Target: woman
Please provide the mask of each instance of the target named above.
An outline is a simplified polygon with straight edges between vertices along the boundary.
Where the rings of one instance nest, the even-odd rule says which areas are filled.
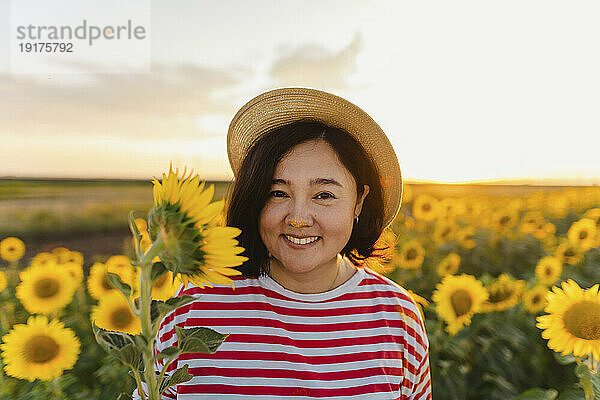
[[[234,278],[235,289],[224,284],[202,289],[194,286],[180,290],[180,294],[200,295],[196,301],[167,315],[158,334],[157,352],[176,342],[175,325],[183,327],[205,326],[229,335],[215,354],[186,354],[171,364],[169,372],[188,364],[193,379],[166,392],[163,398],[240,399],[401,399],[422,400],[431,398],[427,335],[417,306],[403,288],[361,264],[367,259],[376,259],[379,253],[374,243],[399,211],[402,183],[397,158],[389,141],[376,123],[358,107],[343,99],[325,92],[303,88],[284,88],[263,93],[246,104],[234,117],[228,132],[228,154],[235,177],[227,212],[227,225],[242,228],[242,234],[238,238],[249,260],[239,268],[244,274]]]

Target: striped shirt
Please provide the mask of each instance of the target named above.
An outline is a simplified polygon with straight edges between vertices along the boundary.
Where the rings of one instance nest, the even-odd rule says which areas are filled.
[[[392,281],[368,268],[358,268],[351,278],[333,290],[314,294],[303,294],[287,290],[267,275],[257,278],[233,277],[235,288],[223,284],[201,289],[192,285],[178,293],[199,296],[195,301],[168,314],[162,322],[157,338],[155,352],[176,344],[175,325],[186,328],[204,326],[229,335],[214,354],[183,354],[168,367],[168,373],[187,364],[194,379],[170,388],[163,395],[163,399],[266,399],[271,400],[310,399],[431,400],[431,386],[428,351],[429,343],[419,310],[407,291]],[[136,388],[133,398],[139,399]]]

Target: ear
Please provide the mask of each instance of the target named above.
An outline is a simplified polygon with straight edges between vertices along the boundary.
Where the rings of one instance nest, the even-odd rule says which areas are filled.
[[[357,199],[357,203],[355,207],[355,212],[354,216],[356,217],[356,216],[360,215],[364,201],[370,190],[370,188],[368,185],[364,185],[363,188],[363,192],[360,198]]]

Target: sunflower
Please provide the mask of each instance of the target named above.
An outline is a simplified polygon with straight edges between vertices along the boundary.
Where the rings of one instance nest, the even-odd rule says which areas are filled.
[[[33,257],[31,261],[31,266],[41,265],[44,266],[51,264],[53,265],[59,262],[58,257],[52,253],[46,252],[40,252]]]
[[[51,253],[57,257],[59,263],[65,262],[69,255],[70,251],[70,250],[64,247],[58,247],[53,249]]]
[[[502,311],[517,305],[520,301],[521,295],[525,286],[525,281],[521,280],[514,280],[506,274],[501,274],[487,289],[489,294],[489,298],[482,306],[482,312]]]
[[[599,287],[598,283],[585,291],[574,281],[570,279],[566,282],[562,282],[562,289],[556,286],[552,287],[552,292],[548,292],[547,297],[548,303],[544,310],[548,314],[537,317],[537,327],[544,330],[541,337],[549,340],[548,344],[549,348],[564,355],[571,353],[577,357],[592,354],[595,360],[600,360],[600,296],[598,292]]]
[[[457,274],[461,259],[459,255],[455,253],[450,253],[439,263],[437,268],[437,272],[440,277],[444,277],[446,275],[451,274]]]
[[[600,208],[592,208],[588,210],[584,213],[583,217],[586,218],[592,219],[595,223],[597,230],[600,230]]]
[[[57,320],[48,321],[47,316],[40,315],[28,317],[27,324],[19,324],[14,326],[9,333],[2,338],[3,342],[0,346],[5,365],[4,369],[8,375],[32,382],[36,379],[50,381],[61,376],[64,370],[73,368],[77,360],[80,352],[80,342],[72,330],[65,327],[63,323]]]
[[[447,243],[448,242],[454,240],[458,228],[454,221],[450,220],[438,220],[435,227],[432,237],[435,242],[439,244]]]
[[[108,272],[115,273],[119,275],[122,281],[130,286],[135,290],[139,285],[139,279],[136,278],[136,268],[132,265],[130,260],[127,256],[123,255],[112,255],[105,263]],[[158,258],[155,257],[155,261],[159,261]]]
[[[498,232],[505,232],[515,226],[518,222],[519,218],[518,211],[508,208],[503,208],[494,212],[491,217],[491,225],[494,230]]]
[[[524,307],[529,313],[536,314],[543,310],[547,303],[546,299],[546,295],[548,291],[547,287],[543,285],[536,285],[523,293],[522,300]]]
[[[127,269],[115,268],[116,267],[108,268],[104,263],[96,262],[90,269],[87,284],[88,291],[91,296],[99,301],[104,296],[114,291],[117,291],[110,283],[107,277],[106,273],[109,272],[117,274],[123,282],[135,288],[134,273]]]
[[[9,262],[17,261],[22,258],[25,252],[25,244],[19,239],[15,237],[8,237],[0,241],[0,258],[1,258]]]
[[[412,239],[402,245],[399,252],[394,254],[392,259],[392,263],[399,266],[404,269],[416,269],[420,268],[424,260],[425,251],[423,247],[419,241],[415,239]]]
[[[153,285],[151,294],[151,298],[157,300],[164,301],[174,296],[182,283],[179,277],[173,278],[173,274],[172,271],[168,271],[162,275],[155,281]],[[136,282],[139,282],[141,277],[141,269],[137,267],[136,272]],[[140,296],[139,289],[139,284],[137,284],[135,288],[135,292],[133,295],[134,298]]]
[[[585,251],[595,247],[596,241],[597,230],[595,221],[589,218],[582,218],[572,224],[568,231],[567,235],[569,240],[574,244],[579,246]]]
[[[544,223],[545,220],[541,212],[537,210],[532,210],[534,211],[529,211],[525,213],[521,219],[519,227],[519,232],[524,233],[533,233],[537,230],[539,225]]]
[[[81,286],[81,285],[83,281],[83,270],[82,265],[76,262],[71,261],[61,264],[59,264],[59,268],[61,268],[66,269],[74,280],[75,284],[77,287]]]
[[[164,173],[162,183],[155,177],[153,183],[154,205],[148,216],[148,228],[151,241],[155,242],[160,238],[165,247],[158,255],[163,263],[176,274],[181,274],[181,280],[186,286],[190,282],[200,287],[207,285],[212,287],[211,283],[224,284],[233,284],[233,280],[227,276],[241,275],[241,271],[231,268],[240,265],[249,258],[237,254],[244,252],[244,248],[239,246],[235,237],[241,233],[240,228],[215,226],[215,220],[224,207],[224,200],[210,203],[215,192],[212,184],[204,191],[205,182],[199,183],[199,175],[185,177],[185,169],[181,179],[178,178],[178,168],[174,173],[171,166],[168,177]]]
[[[413,204],[412,211],[414,218],[426,221],[431,221],[437,218],[440,212],[439,207],[439,201],[432,196],[425,194],[421,194],[415,198]]]
[[[31,266],[20,273],[21,282],[16,289],[16,295],[29,313],[36,313],[49,314],[60,310],[70,303],[73,297],[76,287],[75,282],[72,278],[68,270],[57,267],[55,263],[55,266],[50,268],[43,266]]]
[[[570,265],[576,265],[583,261],[584,255],[583,249],[579,246],[563,238],[560,242],[556,249],[554,254],[562,263],[566,263]]]
[[[545,239],[549,236],[554,236],[556,229],[555,225],[549,222],[545,222],[540,224],[533,230],[532,235],[536,238],[540,240],[544,240]]]
[[[551,256],[546,256],[539,260],[537,265],[535,269],[535,273],[540,283],[547,285],[553,285],[560,277],[562,273],[563,268],[563,264],[557,257]]]
[[[466,207],[463,201],[453,198],[445,198],[439,201],[440,210],[441,210],[440,214],[447,217],[451,219],[455,219],[457,217],[466,213]]]
[[[141,333],[141,321],[133,314],[125,297],[120,292],[114,291],[102,297],[97,305],[93,307],[90,318],[98,327],[111,331],[117,331],[136,335]]]
[[[4,290],[7,286],[7,279],[5,274],[3,273],[5,272],[0,271],[0,292]]]
[[[132,265],[130,260],[127,256],[123,255],[114,255],[109,257],[105,264],[109,271],[110,272],[117,273],[119,270],[126,277],[125,281],[130,282],[133,278],[135,271]]]
[[[467,226],[460,229],[456,232],[456,240],[459,245],[467,249],[472,249],[475,245],[474,235],[475,233],[475,227],[471,226]]]
[[[441,318],[444,319],[447,324],[446,330],[450,335],[454,335],[466,325],[470,324],[471,318],[475,313],[480,312],[482,305],[488,298],[488,293],[481,283],[474,276],[463,274],[459,276],[447,275],[437,284],[431,299],[435,302],[436,311]]]
[[[64,257],[61,262],[64,263],[75,263],[81,265],[83,265],[84,258],[82,253],[77,251],[69,251]]]

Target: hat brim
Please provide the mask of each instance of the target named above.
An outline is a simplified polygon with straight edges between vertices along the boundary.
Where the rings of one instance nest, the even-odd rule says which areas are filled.
[[[392,222],[400,208],[402,195],[402,178],[397,156],[388,138],[380,127],[369,115],[356,105],[338,96],[312,88],[290,87],[271,90],[257,96],[244,105],[236,114],[230,123],[227,136],[227,149],[230,165],[236,178],[243,159],[255,141],[272,129],[303,119],[311,119],[343,130],[355,137],[367,152],[377,170],[383,191],[384,211],[384,228]]]

